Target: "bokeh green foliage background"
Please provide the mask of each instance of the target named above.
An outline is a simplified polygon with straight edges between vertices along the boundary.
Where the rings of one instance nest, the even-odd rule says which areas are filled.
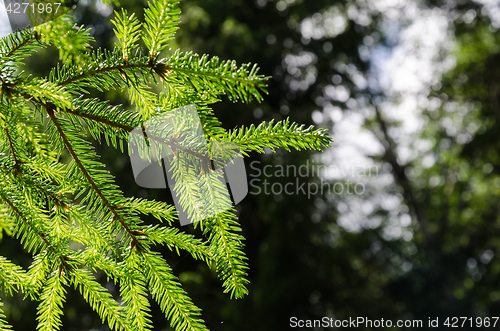
[[[382,233],[390,216],[387,210],[376,208],[368,216],[383,219],[378,226],[350,232],[338,223],[340,213],[335,206],[346,197],[316,195],[312,200],[302,195],[249,195],[238,207],[250,268],[250,295],[241,300],[231,300],[224,294],[214,272],[186,256],[178,257],[167,251],[163,252],[196,304],[203,309],[203,317],[211,330],[287,330],[290,316],[310,319],[328,316],[340,319],[363,316],[373,319],[422,319],[453,316],[500,316],[500,97],[499,36],[479,3],[456,1],[429,1],[420,3],[421,7],[454,9],[450,18],[456,65],[443,76],[439,84],[429,89],[428,98],[438,100],[440,105],[435,111],[422,106],[421,115],[429,120],[419,136],[432,142],[430,153],[436,161],[432,166],[425,166],[420,157],[406,163],[397,158],[398,148],[397,139],[391,139],[389,129],[399,127],[399,123],[372,115],[364,116],[364,125],[383,146],[383,152],[372,157],[382,172],[394,178],[389,190],[398,195],[412,217],[413,238],[388,239]],[[381,13],[367,13],[371,20],[367,25],[346,14],[347,26],[338,36],[304,39],[295,23],[335,6],[345,15],[349,6],[362,6],[363,1],[346,1],[185,0],[181,2],[182,22],[172,49],[192,50],[238,61],[258,63],[262,73],[273,77],[269,82],[269,93],[262,104],[234,104],[225,99],[213,108],[226,128],[288,117],[297,122],[310,124],[313,111],[322,109],[317,103],[324,87],[338,74],[353,97],[362,98],[375,105],[386,98],[382,90],[359,87],[336,63],[351,65],[367,76],[372,64],[359,54],[369,35],[379,45],[390,50],[395,44],[381,29]],[[98,146],[99,152],[127,196],[144,196],[171,202],[169,190],[145,190],[135,185],[128,157],[111,148]],[[112,25],[99,4],[92,2],[75,9],[76,22],[91,27],[96,41],[95,47],[114,47]],[[93,313],[76,292],[69,291],[64,320],[64,330],[104,330],[97,315]],[[18,331],[35,329],[36,305],[19,297],[3,298],[8,319]],[[253,161],[274,165],[304,165],[313,153],[279,151],[274,154],[251,155],[246,161],[247,167]],[[27,59],[25,70],[44,76],[57,61],[56,50],[47,50]],[[0,253],[25,267],[29,262],[16,242],[4,236],[0,244]],[[313,53],[316,60],[310,65],[290,74],[283,59],[290,54],[299,54],[304,51]],[[467,141],[459,141],[445,128],[448,120],[474,127]],[[140,1],[122,0],[119,5],[142,18],[144,3]],[[305,80],[308,72],[314,73],[314,79],[303,89],[290,89],[291,79]],[[155,306],[155,330],[169,330],[168,324]],[[114,103],[127,102],[118,90],[104,95]],[[471,22],[458,19],[471,10],[477,13]],[[471,105],[465,113],[454,110],[450,105]],[[321,125],[335,131],[335,123],[325,118]],[[367,187],[366,196],[381,194],[376,188]],[[343,102],[336,101],[335,105],[352,112]],[[291,178],[269,178],[272,182],[287,181]],[[301,179],[318,183],[316,176]]]

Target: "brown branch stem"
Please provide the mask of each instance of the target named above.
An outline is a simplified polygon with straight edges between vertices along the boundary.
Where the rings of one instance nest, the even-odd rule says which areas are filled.
[[[5,58],[12,56],[17,50],[18,50],[29,43],[30,42],[34,40],[38,40],[39,37],[38,36],[37,32],[34,32],[32,36],[13,48],[7,53],[2,57]]]
[[[63,86],[70,84],[76,81],[97,75],[101,73],[112,71],[121,71],[125,69],[132,69],[149,68],[153,69],[155,65],[149,64],[125,64],[107,67],[102,68],[87,72],[74,76],[58,83],[58,85]]]
[[[94,191],[105,206],[111,213],[113,215],[113,219],[119,222],[126,232],[130,237],[132,241],[132,246],[136,248],[139,244],[139,241],[133,233],[133,232],[123,219],[116,209],[106,197],[82,163],[65,133],[62,128],[55,114],[54,109],[54,105],[50,104],[46,104],[45,108],[49,116],[60,136],[66,148],[72,157],[78,167],[89,184],[92,190]]]
[[[134,131],[135,127],[113,121],[112,121],[101,116],[93,115],[79,112],[73,109],[63,108],[62,111],[66,113],[81,117],[86,119],[105,124],[111,127],[125,131],[129,133]],[[143,137],[147,140],[151,140],[167,145],[173,149],[171,150],[181,151],[185,153],[200,159],[209,165],[213,160],[211,160],[208,154],[202,154],[189,149],[185,149],[181,146],[172,141],[169,141],[157,136],[153,135],[148,136],[144,130],[142,130]],[[53,109],[56,106],[51,103],[45,103],[36,99],[28,93],[21,93],[22,96],[27,100],[31,101],[44,107],[51,106]]]

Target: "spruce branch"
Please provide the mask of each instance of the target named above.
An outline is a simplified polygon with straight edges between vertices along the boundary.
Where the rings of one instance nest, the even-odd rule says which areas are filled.
[[[213,253],[208,244],[200,239],[196,239],[193,235],[182,233],[178,229],[174,228],[160,227],[156,225],[148,227],[144,231],[144,233],[153,243],[167,246],[171,250],[175,250],[178,255],[180,255],[180,250],[184,250],[188,252],[196,259],[203,260],[209,264],[213,259]]]
[[[124,72],[128,69],[150,69],[152,66],[146,63],[142,63],[132,64],[125,63],[119,64],[109,66],[99,67],[92,70],[92,69],[86,72],[82,70],[81,73],[69,77],[62,80],[58,82],[58,85],[64,86],[80,82],[80,81],[84,80],[103,74],[110,72],[116,72],[120,73]]]
[[[101,126],[96,127],[96,122],[115,129],[120,130],[127,134],[117,135],[116,131],[113,132],[114,138],[121,138],[120,146],[123,146],[124,141],[128,142],[128,137],[128,133],[133,132],[135,128],[142,123],[134,113],[123,112],[114,118],[103,114],[112,109],[116,109],[118,107],[109,107],[106,103],[100,104],[95,100],[83,100],[79,107],[75,108],[71,107],[58,108],[68,114],[77,116],[89,121],[84,122],[90,127],[95,129],[90,132],[96,139],[100,140],[100,134],[104,133],[108,137],[106,128]],[[191,155],[200,159],[207,163],[211,161],[209,154],[202,154],[192,150],[183,147],[173,141],[161,137],[156,135],[147,135],[144,131],[141,136],[145,139],[154,141],[162,145],[166,145],[170,147],[174,150],[183,150],[184,153]],[[30,100],[47,109],[47,107],[53,109],[56,107],[54,103],[41,101],[28,93],[21,92],[17,92],[27,100]],[[98,110],[90,113],[89,109]]]
[[[79,169],[87,181],[92,189],[97,195],[100,199],[106,208],[112,213],[114,221],[118,221],[124,229],[132,241],[131,245],[134,247],[141,247],[140,242],[133,233],[120,214],[116,210],[112,204],[101,190],[95,181],[89,173],[87,169],[83,164],[80,159],[62,128],[54,112],[54,109],[52,105],[46,105],[46,111],[60,136],[66,148],[72,157],[76,164]]]
[[[76,26],[68,15],[62,15],[57,18],[35,27],[34,30],[38,33],[40,42],[46,45],[51,45],[55,47],[59,50],[59,58],[63,63],[72,65],[76,67],[80,67],[90,60],[88,53],[92,48],[90,44],[94,40],[89,33],[91,29]]]
[[[12,156],[14,161],[14,168],[18,170],[19,167],[22,162],[18,157],[14,147],[14,143],[11,135],[7,126],[4,126],[5,135],[7,139],[11,153]]]
[[[234,210],[229,210],[215,216],[201,223],[206,227],[206,232],[210,233],[209,237],[210,243],[215,253],[216,267],[225,288],[224,293],[230,293],[231,297],[242,298],[249,292],[246,287],[249,282],[246,278],[248,267],[246,263],[247,258],[243,252],[244,245],[243,243],[244,237],[238,234],[241,230]]]
[[[40,42],[40,36],[37,32],[32,29],[27,29],[22,31],[10,34],[5,38],[0,39],[0,66],[4,65],[8,63],[8,61],[15,61],[17,64],[22,58],[31,54],[40,48],[46,46]]]
[[[62,324],[61,320],[61,316],[63,313],[62,309],[65,298],[66,291],[63,286],[66,285],[66,278],[64,274],[60,272],[54,271],[49,278],[45,286],[41,296],[41,302],[38,308],[38,321],[39,321],[37,329],[43,331],[49,331],[58,330]]]
[[[115,301],[109,292],[98,283],[93,275],[87,269],[75,269],[71,275],[73,284],[75,288],[77,288],[86,301],[89,303],[93,310],[97,312],[103,321],[107,321],[111,330],[122,330],[129,331],[133,330],[128,321],[122,307]]]
[[[124,265],[126,277],[121,276],[120,283],[120,294],[128,312],[135,318],[130,322],[135,330],[151,330],[152,326],[150,310],[150,304],[147,298],[148,292],[145,278],[140,267],[139,257],[132,252],[127,258]]]
[[[157,58],[161,51],[167,47],[167,42],[173,38],[176,30],[177,30],[180,16],[180,10],[177,6],[179,0],[167,0],[163,1],[151,1],[148,7],[145,11],[145,35],[143,39],[146,46],[149,50],[149,56],[151,63]]]
[[[48,251],[46,250],[34,256],[33,262],[30,266],[27,273],[27,278],[29,281],[28,286],[28,290],[26,294],[29,295],[32,300],[39,300],[39,291],[43,286],[46,280],[48,275],[51,271],[52,267],[49,259],[50,255]]]
[[[148,280],[148,286],[153,297],[167,317],[171,321],[171,325],[177,330],[184,331],[204,331],[208,329],[203,325],[204,321],[199,318],[201,314],[201,310],[195,306],[187,294],[182,288],[173,274],[171,269],[168,265],[162,258],[155,254],[145,255],[144,264],[146,277]]]
[[[0,256],[0,283],[3,287],[5,291],[12,295],[13,292],[22,291],[26,286],[27,281],[26,276],[26,272],[19,266],[13,263],[2,256]]]
[[[45,246],[45,250],[60,261],[60,265],[65,269],[69,266],[68,261],[69,257],[65,250],[56,243],[51,241],[51,239],[41,222],[35,222],[37,217],[32,213],[31,219],[28,219],[26,215],[17,207],[13,201],[19,201],[20,199],[19,195],[9,198],[3,190],[0,190],[0,197],[10,208],[14,214],[14,218],[20,220],[21,222],[17,224],[17,228],[15,232],[21,237],[21,241],[28,252],[35,252],[40,251],[43,246]]]
[[[10,331],[12,330],[12,326],[7,323],[5,314],[2,308],[3,306],[3,304],[0,300],[0,331]]]
[[[76,26],[66,17],[62,16],[36,28],[14,33],[0,40],[0,153],[0,231],[18,238],[27,251],[33,255],[33,261],[26,272],[0,256],[0,281],[9,292],[18,291],[38,302],[38,330],[56,330],[61,328],[61,319],[67,288],[73,285],[111,330],[142,331],[152,329],[150,297],[157,302],[175,331],[206,330],[200,311],[184,290],[167,262],[151,247],[161,245],[179,254],[183,251],[215,268],[226,292],[239,299],[248,293],[247,265],[240,225],[224,184],[219,180],[222,174],[220,157],[234,157],[233,149],[214,151],[216,144],[240,146],[243,154],[268,148],[323,150],[331,141],[325,131],[301,126],[289,120],[226,131],[210,107],[224,95],[233,101],[261,101],[266,91],[266,77],[260,74],[256,65],[243,64],[188,52],[166,52],[167,44],[174,36],[179,20],[178,0],[152,0],[146,10],[144,24],[124,10],[113,22],[118,41],[115,50],[91,49],[88,29]],[[174,189],[181,205],[190,216],[197,219],[202,239],[173,227],[177,214],[174,207],[163,202],[134,198],[125,198],[88,139],[89,135],[98,141],[122,149],[135,141],[142,147],[157,145],[158,155],[168,149],[169,168],[176,183]],[[195,104],[206,140],[183,145],[179,138],[168,139],[147,129],[153,118],[189,104]],[[17,69],[26,57],[49,45],[57,47],[61,61],[46,78],[27,75]],[[85,99],[93,90],[127,90],[129,102],[137,111],[129,111],[99,99]],[[119,287],[120,300],[115,300],[91,272],[101,271]],[[144,224],[141,215],[150,215],[163,224]],[[175,133],[180,137],[190,130],[185,122]],[[0,309],[0,329],[10,329]],[[63,163],[66,150],[71,158],[69,164]],[[69,242],[82,244],[76,251]],[[143,51],[140,46],[142,41],[147,48]],[[163,89],[157,94],[155,87]]]
[[[316,129],[312,126],[306,128],[302,125],[295,123],[291,123],[288,117],[286,120],[275,123],[273,119],[270,123],[262,123],[257,127],[253,125],[247,128],[243,127],[230,131],[228,136],[228,140],[241,146],[242,152],[245,156],[250,151],[256,151],[262,153],[264,148],[268,148],[273,151],[277,148],[281,147],[289,151],[293,148],[299,150],[311,149],[321,151],[330,145],[333,141],[328,135],[326,129]]]
[[[141,31],[140,29],[142,25],[136,17],[134,13],[127,17],[127,11],[122,8],[122,13],[116,15],[116,20],[111,21],[115,26],[114,32],[119,42],[120,46],[122,50],[122,57],[124,61],[127,61],[129,57],[132,50],[137,47],[137,43],[140,39],[141,35]]]
[[[167,83],[176,84],[186,84],[192,86],[194,90],[199,93],[204,92],[215,97],[223,94],[228,96],[231,101],[241,100],[248,103],[254,97],[258,102],[262,101],[262,93],[266,93],[266,85],[265,81],[269,78],[258,74],[258,67],[249,63],[238,66],[235,61],[220,61],[218,57],[209,58],[208,55],[199,56],[199,55],[191,52],[183,53],[177,50],[173,55],[159,62],[154,71],[170,75],[168,75]]]
[[[29,221],[13,202],[12,200],[8,198],[4,192],[0,192],[0,196],[4,202],[8,205],[17,218],[19,218],[26,227],[30,228],[32,234],[36,234],[39,240],[35,241],[31,240],[27,240],[27,236],[33,237],[28,233],[24,230],[23,241],[28,244],[27,249],[29,251],[37,251],[43,246],[47,246],[45,247],[51,250],[52,246],[47,237],[47,235],[38,229],[33,223]]]

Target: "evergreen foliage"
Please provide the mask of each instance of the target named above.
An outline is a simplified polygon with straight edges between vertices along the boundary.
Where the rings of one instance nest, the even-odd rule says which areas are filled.
[[[265,148],[310,149],[321,150],[331,142],[326,132],[284,121],[228,131],[223,128],[209,106],[225,95],[232,101],[262,100],[267,77],[258,74],[258,68],[249,64],[239,66],[233,61],[221,61],[217,58],[175,51],[161,56],[174,36],[180,15],[176,0],[152,0],[145,12],[145,24],[123,10],[113,21],[118,44],[113,51],[91,49],[88,30],[73,25],[67,16],[62,16],[44,25],[11,34],[0,41],[0,150],[0,233],[17,238],[34,259],[27,271],[0,256],[0,283],[8,295],[18,291],[38,303],[38,330],[60,330],[67,288],[75,287],[91,307],[112,330],[152,330],[149,296],[156,301],[175,330],[206,330],[201,313],[184,290],[166,260],[150,248],[154,245],[164,245],[178,253],[183,250],[217,270],[225,291],[235,298],[242,298],[247,292],[247,266],[241,230],[234,208],[200,222],[200,239],[175,227],[176,210],[164,202],[125,197],[93,148],[88,136],[125,151],[129,134],[135,127],[157,115],[187,104],[196,104],[207,140],[237,143],[245,154]],[[59,49],[60,62],[47,77],[34,77],[17,70],[25,58],[50,45]],[[87,98],[93,88],[102,91],[113,89],[126,90],[137,111],[130,111],[101,99]],[[179,192],[185,205],[189,206],[195,195],[208,194],[218,200],[217,186],[210,192],[200,192],[187,184]],[[118,286],[120,298],[114,298],[96,278],[96,271],[102,271]],[[152,215],[161,223],[147,226],[140,215]],[[0,330],[11,330],[2,311],[0,302]],[[62,153],[71,155],[71,162],[63,163]],[[190,171],[180,174],[191,184]],[[209,174],[200,180],[211,187]],[[147,47],[147,53],[139,46],[140,41]]]

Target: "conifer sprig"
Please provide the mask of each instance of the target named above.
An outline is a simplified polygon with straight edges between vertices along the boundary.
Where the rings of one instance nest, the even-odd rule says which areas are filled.
[[[173,38],[176,30],[177,30],[180,17],[180,10],[177,5],[180,0],[170,0],[166,1],[156,1],[150,2],[149,8],[145,9],[145,22],[146,20],[144,42],[149,51],[149,57],[152,62],[157,58],[161,51],[167,47],[167,42]]]
[[[4,312],[2,308],[3,306],[3,304],[0,300],[0,330],[3,331],[12,330],[12,326],[10,326],[6,320],[6,317]]]
[[[179,254],[183,251],[215,268],[229,297],[240,298],[248,293],[247,259],[244,253],[244,238],[224,185],[218,179],[222,170],[207,168],[217,154],[228,156],[232,153],[230,146],[237,145],[245,156],[252,151],[262,152],[263,148],[310,149],[323,150],[331,141],[326,131],[303,127],[288,120],[229,131],[223,128],[210,106],[225,96],[232,101],[261,101],[266,91],[266,77],[258,73],[258,67],[250,64],[237,65],[234,61],[224,61],[205,55],[167,51],[168,42],[174,37],[180,15],[176,0],[150,0],[143,23],[125,11],[117,13],[113,22],[118,43],[113,50],[92,49],[89,29],[75,26],[67,16],[62,16],[46,24],[14,33],[0,40],[0,241],[3,234],[17,238],[27,252],[33,255],[33,261],[26,271],[0,255],[0,283],[9,295],[19,291],[38,303],[38,330],[60,330],[67,288],[74,287],[111,330],[141,331],[152,329],[149,297],[157,302],[172,327],[177,331],[194,331],[207,330],[200,310],[185,291],[167,261],[152,249],[160,244]],[[174,151],[180,150],[179,143],[158,135],[145,135],[145,122],[189,104],[195,104],[204,134],[202,144],[187,144],[182,157],[168,155],[169,170],[176,181],[174,192],[189,215],[201,221],[194,225],[200,230],[195,236],[177,229],[175,208],[163,202],[125,197],[102,162],[88,138],[92,138],[125,151],[131,139],[142,146],[153,145]],[[47,77],[33,77],[17,69],[24,59],[49,45],[58,48],[60,61]],[[115,89],[127,90],[131,109],[111,104],[106,100],[87,98],[92,89],[103,91]],[[110,293],[94,275],[94,271],[101,271],[118,286],[118,293]],[[190,123],[186,117],[185,124],[171,130],[179,135],[186,134]],[[3,311],[0,302],[0,330],[10,330]],[[141,218],[142,214],[153,216],[159,224],[147,224]],[[63,153],[71,157],[71,163],[61,162]],[[130,136],[136,127],[143,127],[142,133]],[[79,243],[77,250],[69,242]],[[203,144],[213,149],[201,150]]]
[[[331,139],[327,134],[326,129],[316,129],[312,126],[306,128],[302,125],[296,123],[292,123],[288,119],[274,123],[274,119],[268,123],[262,123],[258,126],[242,127],[229,132],[228,141],[234,142],[241,146],[242,151],[246,156],[248,151],[264,152],[263,148],[265,147],[275,151],[276,148],[283,148],[290,152],[292,148],[298,150],[304,150],[309,149],[321,151],[331,143]]]
[[[211,58],[207,55],[200,56],[191,52],[183,53],[177,50],[173,55],[167,58],[154,69],[158,72],[167,75],[167,82],[173,84],[190,85],[197,91],[203,91],[214,96],[223,95],[227,95],[231,101],[235,101],[240,100],[248,103],[254,97],[258,102],[262,101],[262,94],[265,90],[267,77],[258,74],[258,67],[249,63],[238,66],[235,61],[220,61],[218,57]]]
[[[0,40],[0,63],[4,64],[8,61],[15,61],[19,64],[22,59],[27,56],[44,46],[39,42],[39,34],[32,30],[28,29],[15,34],[10,34],[6,37]]]
[[[7,292],[12,295],[12,292],[23,291],[23,287],[26,282],[26,272],[20,267],[0,255],[0,284],[4,289]]]
[[[140,30],[142,25],[135,16],[135,14],[131,14],[130,16],[127,16],[127,11],[122,8],[122,13],[116,15],[116,20],[112,21],[115,26],[114,31],[119,42],[122,53],[122,59],[126,62],[129,58],[130,54],[133,49],[137,47],[137,43],[140,39],[142,30]]]

